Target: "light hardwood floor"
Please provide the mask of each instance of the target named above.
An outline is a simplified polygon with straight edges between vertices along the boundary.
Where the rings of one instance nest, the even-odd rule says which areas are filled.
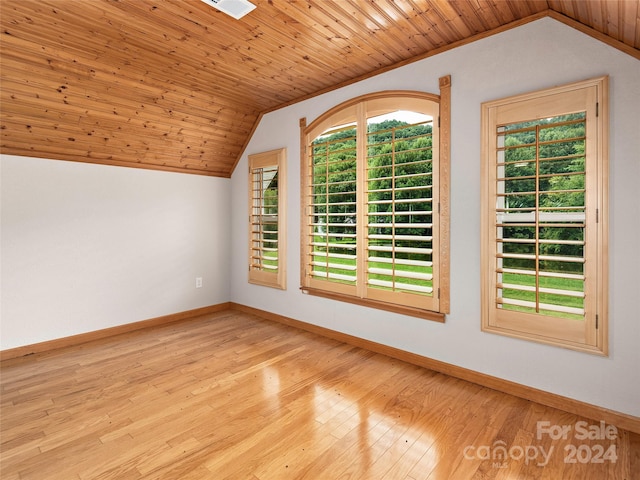
[[[598,423],[287,326],[230,310],[162,327],[135,332],[83,345],[1,362],[1,479],[231,479],[235,480],[296,479],[446,479],[638,479],[640,436],[618,428],[614,438],[602,438]],[[547,422],[552,434],[556,426],[568,426],[567,440],[555,440],[541,431],[539,422]],[[578,439],[583,426],[590,428],[597,439]]]

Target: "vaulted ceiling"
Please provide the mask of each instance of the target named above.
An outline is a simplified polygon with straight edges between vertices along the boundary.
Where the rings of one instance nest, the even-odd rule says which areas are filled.
[[[640,0],[252,0],[257,7],[239,21],[198,0],[1,0],[0,9],[1,153],[165,170],[229,177],[263,113],[544,16],[551,16],[596,37],[640,59]]]

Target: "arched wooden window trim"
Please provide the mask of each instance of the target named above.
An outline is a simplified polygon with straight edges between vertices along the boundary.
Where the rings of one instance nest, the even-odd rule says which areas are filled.
[[[301,289],[306,293],[442,322],[450,307],[449,282],[449,204],[450,96],[451,78],[447,76],[440,79],[440,94],[400,90],[377,92],[351,99],[336,106],[321,115],[307,126],[305,118],[300,121],[301,135]],[[431,148],[438,154],[433,156],[433,201],[432,207],[433,221],[433,289],[428,299],[424,301],[403,293],[396,296],[383,291],[371,289],[370,285],[365,286],[365,272],[372,272],[361,266],[365,260],[357,259],[357,286],[346,288],[338,282],[316,282],[312,276],[314,230],[311,200],[311,142],[328,129],[354,121],[359,124],[357,138],[357,203],[358,207],[356,235],[357,255],[369,257],[370,248],[365,245],[368,237],[363,231],[369,231],[371,224],[365,219],[367,180],[365,151],[367,147],[362,125],[366,125],[366,119],[397,110],[419,111],[433,117],[433,135]],[[391,290],[396,291],[395,278]]]

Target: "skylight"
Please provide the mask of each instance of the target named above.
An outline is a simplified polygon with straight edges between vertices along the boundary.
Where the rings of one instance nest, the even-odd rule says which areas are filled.
[[[246,0],[202,0],[203,2],[232,17],[238,20],[256,8],[255,5]]]

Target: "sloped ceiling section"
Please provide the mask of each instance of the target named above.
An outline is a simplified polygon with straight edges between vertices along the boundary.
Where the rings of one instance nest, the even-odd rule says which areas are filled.
[[[2,0],[0,7],[1,28],[1,153],[165,170],[226,177],[230,176],[261,114],[383,71],[549,14],[640,58],[639,0],[512,0],[312,0],[252,0],[257,8],[238,21],[198,0]]]

